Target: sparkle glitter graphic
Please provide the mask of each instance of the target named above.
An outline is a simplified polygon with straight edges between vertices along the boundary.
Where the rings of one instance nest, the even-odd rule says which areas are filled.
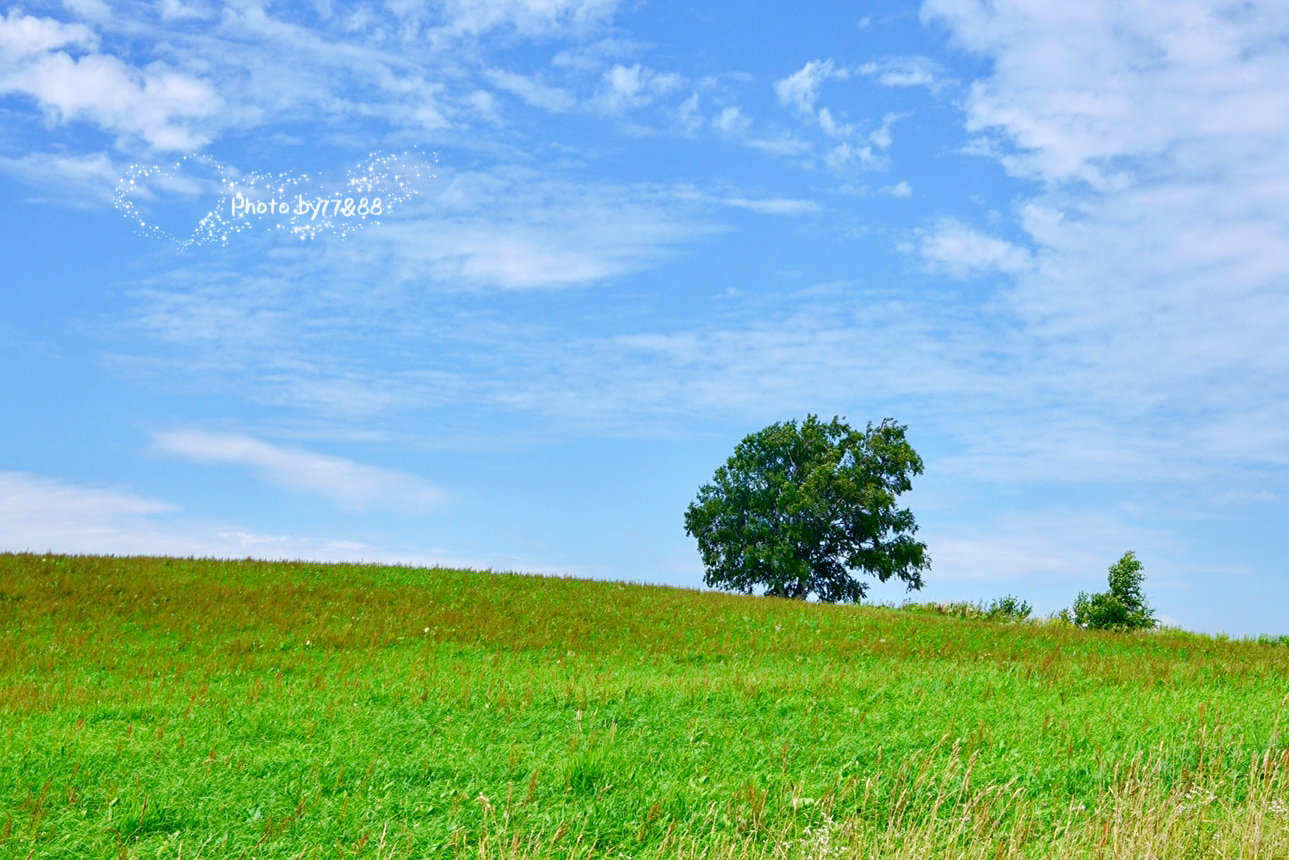
[[[182,249],[205,245],[227,245],[234,236],[252,230],[283,231],[303,241],[331,234],[342,240],[363,227],[379,224],[380,219],[417,194],[416,182],[432,175],[422,157],[414,153],[391,154],[373,153],[337,182],[308,174],[254,172],[243,173],[208,156],[188,156],[169,166],[133,165],[117,185],[115,206],[125,217],[135,222],[143,235],[172,242]],[[197,220],[197,224],[186,237],[161,226],[161,213],[169,213],[170,220],[215,195],[219,202]]]

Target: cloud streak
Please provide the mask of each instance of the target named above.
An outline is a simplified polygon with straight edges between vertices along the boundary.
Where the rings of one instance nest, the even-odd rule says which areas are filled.
[[[152,555],[335,561],[513,569],[525,567],[513,560],[469,558],[415,548],[400,550],[345,538],[269,533],[236,523],[184,516],[178,506],[121,489],[99,487],[24,472],[0,471],[0,551],[79,554]]]
[[[404,510],[426,510],[440,505],[445,493],[420,479],[401,471],[360,464],[344,458],[307,451],[293,447],[274,445],[245,435],[196,430],[174,430],[154,433],[153,446],[157,452],[200,463],[237,465],[248,468],[268,482],[286,488],[320,496],[347,510],[361,510],[375,506]]]

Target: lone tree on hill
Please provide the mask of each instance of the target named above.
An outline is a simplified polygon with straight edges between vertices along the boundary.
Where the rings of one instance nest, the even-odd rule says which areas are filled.
[[[905,439],[906,427],[888,419],[859,433],[836,418],[826,425],[810,414],[803,422],[776,423],[743,439],[710,484],[704,484],[685,514],[686,533],[696,538],[706,569],[705,584],[749,594],[762,585],[768,595],[804,599],[813,593],[823,602],[856,602],[864,598],[868,585],[853,578],[851,571],[862,571],[884,582],[893,576],[907,583],[909,591],[923,587],[922,572],[931,566],[925,544],[912,539],[918,527],[910,510],[896,508],[896,497],[911,488],[910,476],[923,473],[923,462]]]
[[[1154,628],[1157,622],[1141,591],[1144,576],[1141,572],[1143,566],[1132,551],[1128,551],[1114,564],[1109,568],[1109,592],[1090,594],[1081,591],[1074,604],[1074,624],[1089,629],[1118,630],[1131,630]]]

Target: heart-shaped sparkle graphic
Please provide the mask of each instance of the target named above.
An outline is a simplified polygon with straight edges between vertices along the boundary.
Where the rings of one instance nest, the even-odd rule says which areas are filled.
[[[255,228],[284,231],[299,239],[311,239],[328,233],[342,239],[365,226],[380,223],[379,218],[417,194],[416,181],[426,174],[424,161],[417,156],[374,153],[347,173],[345,180],[328,182],[305,174],[251,172],[244,174],[208,156],[193,155],[167,166],[133,165],[118,184],[115,205],[124,216],[135,222],[144,235],[175,242],[182,249],[209,244],[227,245],[232,237]],[[195,227],[185,239],[161,226],[159,214],[196,207],[216,196],[219,202],[198,219]]]

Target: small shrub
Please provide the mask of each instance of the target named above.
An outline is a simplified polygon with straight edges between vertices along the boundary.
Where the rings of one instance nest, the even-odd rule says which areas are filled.
[[[980,617],[981,610],[979,605],[967,602],[935,602],[917,603],[910,600],[898,606],[901,611],[955,617],[963,619],[976,619]]]

